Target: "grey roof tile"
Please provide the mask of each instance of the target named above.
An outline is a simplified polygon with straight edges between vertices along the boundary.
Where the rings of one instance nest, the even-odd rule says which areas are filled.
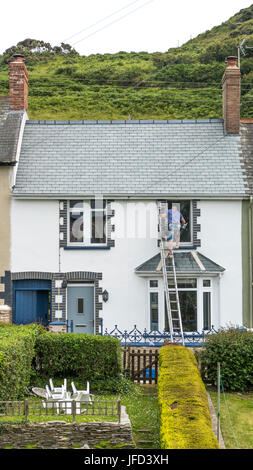
[[[9,103],[9,96],[0,96],[0,165],[6,165],[15,163],[16,152],[21,122],[22,121],[23,111],[11,111]]]
[[[184,273],[188,273],[205,274],[205,272],[217,273],[225,271],[224,268],[205,256],[198,252],[196,252],[200,261],[204,265],[205,271],[201,270],[199,266],[192,255],[191,251],[186,251],[182,252],[178,251],[174,251],[174,257],[177,274]],[[159,252],[158,254],[154,256],[136,268],[136,273],[155,273],[157,274],[162,273],[162,269],[158,270],[156,269],[161,266],[160,259],[161,261],[161,256]],[[167,256],[166,261],[167,270],[170,271],[172,268],[172,261]]]

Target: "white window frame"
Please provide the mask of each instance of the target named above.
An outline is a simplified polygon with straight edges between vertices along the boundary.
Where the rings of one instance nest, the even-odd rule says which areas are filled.
[[[213,291],[213,279],[209,277],[204,277],[201,279],[202,283],[202,291],[201,295],[202,299],[201,298],[202,312],[201,314],[202,318],[202,326],[201,331],[204,327],[204,292],[209,292],[210,294],[210,310],[211,308],[210,316],[210,320],[211,326],[210,324],[211,328],[213,323],[213,296],[214,298]],[[206,280],[210,281],[210,286],[206,287],[204,287],[204,280]],[[207,330],[206,330],[204,331],[209,331]]]
[[[151,331],[151,309],[150,294],[153,293],[157,293],[158,297],[158,326],[157,330],[160,331],[160,292],[159,279],[151,278],[149,278],[148,281],[148,326],[147,330],[150,331]],[[151,287],[150,284],[151,281],[156,281],[157,283],[157,287]]]
[[[107,199],[104,209],[96,209],[91,208],[91,200],[74,199],[82,202],[82,207],[74,208],[70,208],[70,200],[68,200],[67,207],[67,245],[75,247],[94,247],[107,246],[108,241],[107,230],[108,225],[107,214]],[[102,210],[105,212],[105,243],[91,243],[92,231],[92,211],[100,211]],[[70,214],[73,213],[83,212],[83,242],[70,242]]]

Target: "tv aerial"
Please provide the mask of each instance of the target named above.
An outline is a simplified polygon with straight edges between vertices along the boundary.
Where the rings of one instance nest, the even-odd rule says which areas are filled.
[[[246,38],[245,37],[237,47],[238,51],[238,66],[240,69],[240,61],[241,53],[244,57],[246,56],[246,52],[245,49],[253,49],[253,47],[248,46],[244,46],[245,42],[246,42]]]

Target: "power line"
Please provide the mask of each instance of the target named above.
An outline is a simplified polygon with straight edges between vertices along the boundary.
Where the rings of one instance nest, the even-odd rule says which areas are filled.
[[[140,1],[141,0],[135,0],[130,3],[121,8],[122,9],[117,10],[110,14],[106,16],[94,23],[87,27],[86,27],[78,32],[67,38],[62,41],[63,42],[67,41],[80,34],[83,32],[88,30],[92,28],[98,24],[115,15],[128,8],[132,5]]]
[[[77,41],[70,45],[73,46],[77,44],[77,43],[81,42],[94,35],[112,25],[128,16],[133,13],[149,4],[153,2],[155,0],[149,0],[149,1],[140,6],[111,22],[99,29],[93,32],[81,39]]]

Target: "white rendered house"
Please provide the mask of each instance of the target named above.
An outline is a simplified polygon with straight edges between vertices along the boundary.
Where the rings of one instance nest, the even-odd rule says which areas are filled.
[[[250,198],[241,155],[240,117],[234,112],[232,121],[226,109],[226,100],[231,98],[228,86],[231,72],[239,87],[240,73],[233,58],[228,60],[224,81],[224,120],[168,121],[26,121],[15,183],[12,194],[11,264],[13,321],[17,323],[41,322],[55,331],[70,331],[92,334],[111,333],[116,325],[120,331],[131,331],[135,324],[140,332],[168,331],[159,246],[157,203],[167,200],[169,209],[174,201],[180,204],[180,210],[187,222],[187,228],[181,235],[180,247],[174,250],[183,324],[186,332],[207,331],[229,325],[243,326],[243,279],[242,224],[243,203]],[[237,110],[238,94],[233,97]]]

